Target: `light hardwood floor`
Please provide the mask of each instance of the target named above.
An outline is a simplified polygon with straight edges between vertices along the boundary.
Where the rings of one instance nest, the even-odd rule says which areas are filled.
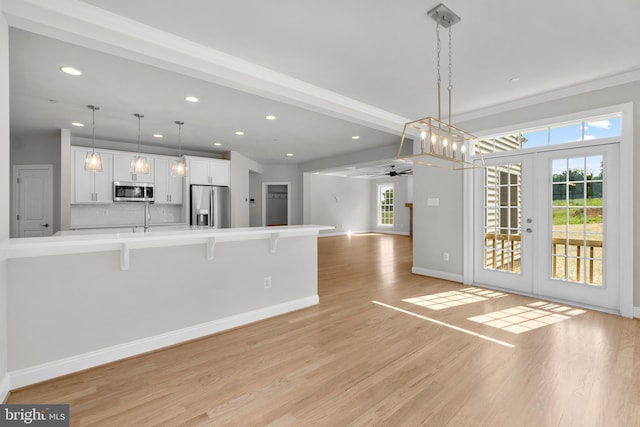
[[[386,425],[391,426],[640,426],[640,322],[598,312],[578,310],[525,297],[485,291],[441,280],[411,274],[411,239],[402,236],[378,235],[319,238],[319,305],[214,336],[33,386],[11,393],[9,403],[71,403],[71,425],[145,426],[149,425],[300,426]]]

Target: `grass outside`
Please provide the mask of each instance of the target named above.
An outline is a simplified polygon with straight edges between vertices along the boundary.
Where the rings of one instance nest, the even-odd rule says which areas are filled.
[[[557,200],[553,200],[552,219],[552,224],[556,225],[571,224],[569,225],[585,224],[585,212],[587,216],[586,224],[598,223],[602,223],[602,198],[588,198],[585,205],[584,199],[581,198],[567,201]]]

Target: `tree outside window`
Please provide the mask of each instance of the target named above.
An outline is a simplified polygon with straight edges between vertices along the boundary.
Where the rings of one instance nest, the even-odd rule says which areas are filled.
[[[378,225],[383,226],[392,226],[394,223],[394,188],[393,184],[378,184]]]

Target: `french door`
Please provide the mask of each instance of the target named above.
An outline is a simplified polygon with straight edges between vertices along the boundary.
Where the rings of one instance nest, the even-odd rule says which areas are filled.
[[[526,294],[536,295],[613,310],[619,309],[618,260],[616,237],[618,224],[613,213],[619,204],[618,183],[618,144],[612,144],[527,154],[518,154],[485,160],[486,168],[475,170],[474,230],[474,282]]]

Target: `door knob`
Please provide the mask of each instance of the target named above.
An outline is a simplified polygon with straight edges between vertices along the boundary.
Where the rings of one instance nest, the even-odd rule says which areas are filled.
[[[41,224],[41,226],[45,227],[49,227],[49,224],[47,223],[45,224]]]

